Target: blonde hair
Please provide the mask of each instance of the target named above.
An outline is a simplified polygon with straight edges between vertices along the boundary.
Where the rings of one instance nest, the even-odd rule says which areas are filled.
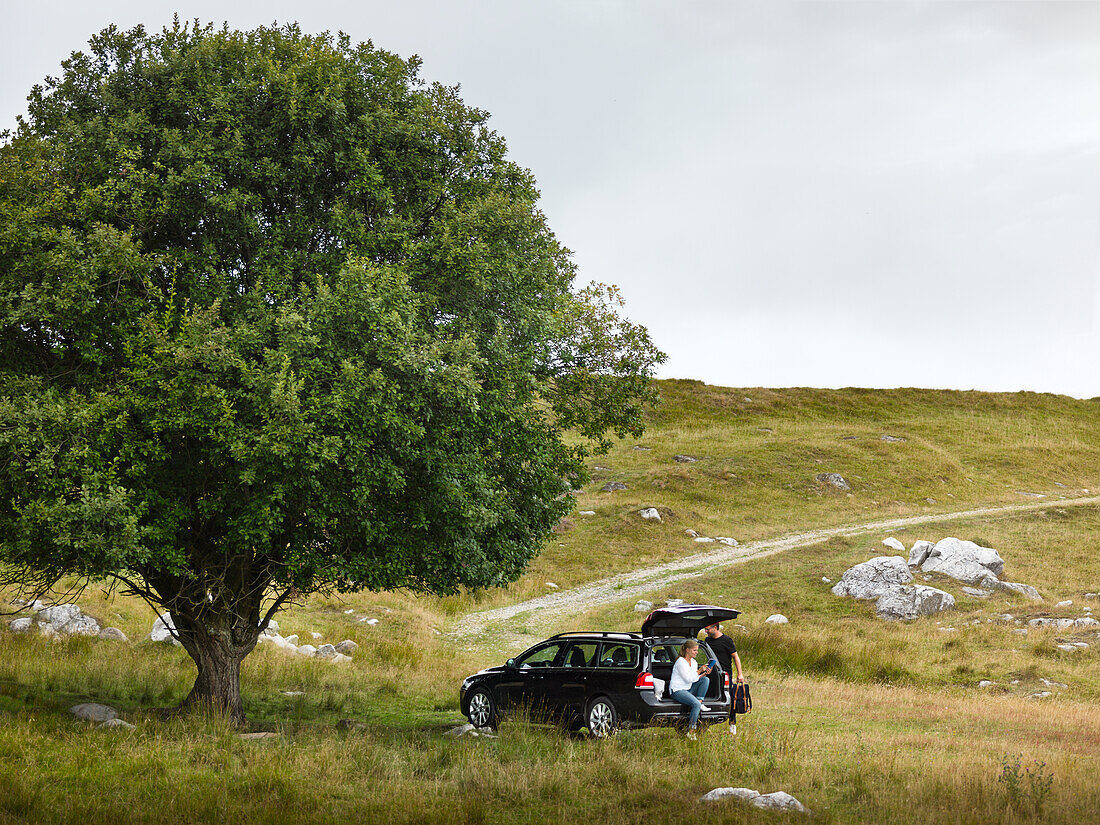
[[[687,639],[681,646],[679,653],[680,657],[688,658],[687,651],[691,648],[698,649],[699,645],[698,641],[693,639]]]

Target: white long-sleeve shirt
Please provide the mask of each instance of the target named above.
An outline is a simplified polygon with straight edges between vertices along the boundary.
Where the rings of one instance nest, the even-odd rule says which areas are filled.
[[[690,661],[681,656],[677,658],[673,668],[668,690],[669,694],[675,693],[680,690],[688,690],[699,679],[698,670],[698,666],[694,660]]]

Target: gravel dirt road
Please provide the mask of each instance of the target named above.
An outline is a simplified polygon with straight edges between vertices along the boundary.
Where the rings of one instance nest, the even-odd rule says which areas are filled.
[[[1058,498],[1040,502],[907,517],[833,527],[758,541],[736,547],[719,546],[678,560],[601,579],[581,586],[495,609],[467,614],[455,624],[450,634],[461,637],[478,636],[497,626],[502,635],[511,636],[516,632],[511,626],[521,617],[527,636],[549,631],[561,618],[581,613],[595,606],[632,599],[673,583],[699,576],[729,566],[820,543],[834,536],[854,537],[870,533],[885,533],[902,528],[983,516],[995,516],[1047,509],[1100,503],[1100,496]]]

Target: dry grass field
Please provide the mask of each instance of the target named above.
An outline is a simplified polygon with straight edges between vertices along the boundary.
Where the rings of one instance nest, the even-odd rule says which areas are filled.
[[[735,802],[696,802],[711,787],[738,786],[793,793],[824,823],[1086,823],[1100,817],[1100,640],[1094,632],[1025,628],[1030,617],[1083,615],[1083,593],[1100,591],[1100,507],[1058,505],[1058,500],[1100,491],[1100,402],[1034,394],[728,389],[675,380],[660,383],[664,400],[643,440],[621,444],[594,462],[593,481],[578,494],[578,508],[597,515],[571,517],[520,581],[503,591],[433,599],[386,593],[311,599],[280,616],[281,632],[359,642],[353,662],[335,666],[261,646],[244,664],[245,708],[254,727],[280,736],[251,742],[212,720],[165,720],[159,711],[184,697],[195,673],[184,652],[145,641],[154,614],[140,602],[90,588],[79,599],[86,612],[127,632],[131,644],[82,639],[52,641],[0,631],[0,823],[369,822],[666,822],[703,818],[712,823],[788,821]],[[736,739],[713,728],[695,744],[662,729],[630,731],[604,743],[520,720],[502,725],[497,739],[449,739],[442,734],[459,721],[456,689],[461,678],[553,630],[637,628],[634,597],[503,635],[456,638],[448,631],[468,611],[512,603],[599,578],[701,551],[684,530],[751,541],[816,528],[1030,501],[1051,505],[1041,510],[913,527],[895,534],[904,543],[953,535],[997,547],[1006,561],[1005,578],[1032,584],[1046,597],[1041,605],[1004,592],[981,599],[964,596],[957,582],[934,580],[958,598],[956,610],[905,625],[877,620],[870,603],[833,597],[824,581],[872,555],[888,553],[879,536],[843,537],[719,570],[646,593],[651,602],[673,597],[729,605],[744,611],[735,635],[753,689],[756,709],[742,720]],[[68,719],[66,709],[81,700],[112,704],[137,728],[128,732],[95,732]],[[822,472],[839,472],[850,482],[850,495],[816,481]],[[636,513],[643,506],[659,507],[663,523],[643,522]],[[1072,655],[1055,647],[1068,637],[1091,645]],[[628,490],[599,492],[607,480],[623,481]],[[777,611],[791,619],[785,626],[763,624]]]

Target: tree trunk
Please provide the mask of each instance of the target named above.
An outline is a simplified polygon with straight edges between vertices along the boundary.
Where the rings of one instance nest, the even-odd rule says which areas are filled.
[[[255,648],[259,632],[255,619],[251,617],[241,618],[237,612],[214,605],[205,605],[197,618],[184,611],[171,611],[180,643],[196,663],[197,675],[193,688],[180,706],[181,711],[202,710],[228,717],[234,724],[241,725],[245,722],[240,689],[240,669],[242,661]]]
[[[218,637],[203,634],[197,634],[189,643],[184,642],[184,646],[195,662],[198,672],[193,688],[180,706],[180,710],[204,710],[228,717],[235,724],[240,725],[245,722],[240,687],[240,668],[242,660],[251,648],[243,650],[232,645],[223,643]]]

